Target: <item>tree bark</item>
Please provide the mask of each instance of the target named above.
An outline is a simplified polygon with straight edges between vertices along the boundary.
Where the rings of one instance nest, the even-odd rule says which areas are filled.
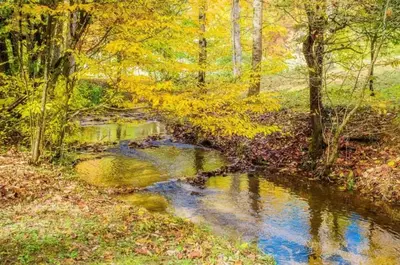
[[[324,45],[324,42],[326,6],[325,2],[309,5],[305,5],[308,21],[308,29],[307,36],[303,44],[303,51],[308,67],[310,98],[310,113],[312,136],[310,147],[310,158],[315,162],[322,156],[324,147],[322,114],[323,110],[322,99],[321,95],[323,84]]]
[[[13,73],[20,73],[21,70],[19,69],[20,65],[19,58],[20,60],[20,45],[21,39],[20,41],[19,33],[15,32],[10,32],[9,34],[9,38],[11,42],[11,47],[12,51],[11,56],[12,56],[11,61],[13,62],[11,66],[12,66],[12,69]]]
[[[6,40],[2,35],[0,38],[0,72],[2,72],[6,74],[11,74],[11,69],[9,57],[8,55],[8,51],[7,47]]]
[[[256,95],[260,93],[261,77],[261,72],[262,50],[262,34],[263,12],[263,0],[253,0],[253,32],[252,37],[253,41],[252,56],[252,77],[251,84],[248,93],[249,97],[250,96]]]
[[[65,88],[66,89],[65,100],[63,104],[62,113],[63,111],[62,116],[60,124],[60,129],[57,142],[56,151],[54,157],[56,159],[60,159],[63,155],[63,148],[66,130],[67,125],[69,117],[69,113],[70,107],[69,102],[72,94],[73,88],[75,85],[75,80],[72,80],[68,77],[66,81]]]
[[[63,74],[65,78],[65,97],[63,105],[61,111],[62,111],[60,125],[59,133],[57,142],[56,151],[54,158],[59,160],[63,155],[63,148],[66,131],[67,123],[68,125],[70,106],[70,99],[72,95],[76,82],[76,78],[71,76],[76,72],[76,59],[72,53],[65,53],[65,51],[69,49],[73,49],[74,37],[78,37],[77,34],[77,24],[78,26],[77,12],[71,12],[73,13],[66,12],[64,17],[68,17],[68,21],[62,22],[61,28],[63,43],[61,50],[64,54],[66,56],[66,60],[63,65]],[[74,3],[67,0],[64,0],[64,3],[67,4]]]
[[[43,141],[43,136],[45,132],[46,116],[46,106],[48,98],[48,92],[52,89],[54,80],[51,75],[52,53],[52,42],[54,30],[54,20],[50,14],[48,17],[46,35],[46,51],[45,56],[44,79],[44,86],[42,92],[41,104],[41,108],[39,116],[33,145],[32,150],[32,163],[37,164],[40,157]]]
[[[198,83],[199,87],[203,89],[205,86],[206,78],[206,74],[207,52],[207,41],[205,37],[206,27],[206,16],[207,4],[207,0],[200,0],[199,9],[199,60],[199,64]]]
[[[373,61],[375,57],[376,44],[377,40],[377,36],[374,36],[371,40],[370,54],[371,72],[371,76],[369,82],[369,89],[371,94],[369,95],[374,96],[375,96],[374,85],[374,65]]]
[[[241,75],[242,57],[242,48],[240,38],[240,23],[239,25],[240,17],[240,0],[232,0],[232,15],[231,13],[232,21],[232,33],[233,55],[233,76],[238,79]]]

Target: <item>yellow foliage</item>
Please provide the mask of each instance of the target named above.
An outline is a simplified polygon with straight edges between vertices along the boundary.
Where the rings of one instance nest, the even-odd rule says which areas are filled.
[[[252,138],[259,134],[264,134],[266,135],[279,130],[278,126],[268,126],[253,122],[252,115],[278,110],[279,106],[277,102],[272,95],[264,93],[258,96],[246,97],[245,93],[246,88],[239,84],[212,84],[207,86],[207,93],[202,93],[195,85],[190,89],[184,89],[178,86],[174,86],[172,82],[152,82],[149,77],[145,83],[144,78],[130,77],[124,77],[122,88],[135,94],[138,101],[144,100],[150,104],[153,109],[157,109],[170,119],[183,123],[188,122],[208,133],[229,136],[237,135]]]
[[[259,134],[269,134],[279,129],[275,126],[261,125],[252,121],[252,116],[279,109],[273,94],[264,93],[258,96],[246,97],[251,75],[251,67],[248,61],[243,61],[243,75],[240,83],[226,82],[232,73],[231,16],[231,0],[208,1],[206,29],[207,47],[207,83],[206,92],[200,90],[194,81],[199,70],[198,59],[198,36],[199,32],[198,17],[198,2],[193,0],[184,3],[177,0],[165,1],[146,1],[129,4],[124,1],[95,6],[94,13],[96,17],[88,32],[88,37],[82,45],[87,50],[99,41],[99,36],[107,33],[107,29],[112,29],[112,32],[96,57],[77,55],[80,65],[85,65],[80,74],[80,78],[105,78],[112,87],[118,87],[118,91],[125,91],[133,93],[136,102],[146,102],[169,118],[182,123],[187,122],[209,133],[229,136],[238,135],[252,138]],[[266,20],[264,30],[264,42],[272,43],[264,48],[263,74],[270,74],[282,71],[286,67],[283,58],[288,56],[283,44],[287,33],[285,27],[276,25],[276,15],[269,8],[265,8]],[[251,45],[251,19],[241,19],[244,57],[248,57]],[[242,18],[252,15],[252,8],[250,4],[243,2]]]

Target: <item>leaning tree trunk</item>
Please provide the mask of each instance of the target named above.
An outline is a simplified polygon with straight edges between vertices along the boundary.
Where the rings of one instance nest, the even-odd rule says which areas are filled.
[[[310,98],[310,113],[312,136],[310,147],[310,157],[314,163],[323,155],[324,144],[323,135],[323,127],[322,114],[323,108],[321,95],[323,84],[324,45],[325,19],[325,10],[326,6],[323,2],[322,4],[306,5],[306,11],[308,19],[308,29],[307,36],[303,44],[303,51],[308,67]]]
[[[241,75],[242,55],[242,50],[240,38],[240,23],[239,25],[240,17],[240,6],[239,1],[241,0],[232,0],[232,33],[233,55],[233,76],[238,79]]]
[[[206,18],[207,0],[200,0],[199,9],[199,63],[198,84],[200,88],[204,89],[206,80],[206,73],[207,53],[207,41],[205,37],[206,27]]]
[[[263,11],[263,0],[253,0],[253,32],[252,37],[253,41],[252,58],[252,77],[251,84],[247,95],[251,96],[256,95],[260,93],[261,79],[261,72],[262,50],[262,33]]]

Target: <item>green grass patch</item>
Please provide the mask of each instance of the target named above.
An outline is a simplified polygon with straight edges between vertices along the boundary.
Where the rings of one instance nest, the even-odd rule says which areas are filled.
[[[363,105],[386,111],[395,109],[397,111],[400,107],[400,74],[398,69],[390,68],[385,68],[377,71],[377,76],[375,82],[375,96],[371,96],[369,91],[367,91]],[[327,88],[328,89],[323,91],[323,104],[328,107],[343,106],[352,106],[358,101],[359,91],[352,94],[352,89],[351,85],[343,86],[333,83]],[[296,90],[289,89],[278,91],[278,96],[282,108],[288,108],[297,111],[309,111],[309,91],[308,87],[303,89],[294,89]]]

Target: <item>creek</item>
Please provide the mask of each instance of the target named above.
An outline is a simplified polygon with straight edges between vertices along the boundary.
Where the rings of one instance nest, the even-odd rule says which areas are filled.
[[[278,264],[379,264],[383,265],[400,264],[400,209],[387,207],[383,209],[374,205],[365,199],[349,192],[344,192],[320,183],[304,181],[301,177],[291,176],[284,178],[257,172],[252,172],[213,177],[209,178],[204,189],[188,184],[182,178],[193,176],[199,172],[215,170],[228,163],[222,154],[211,149],[176,142],[166,135],[165,125],[155,122],[145,121],[125,124],[106,124],[83,126],[76,136],[83,141],[92,143],[117,141],[120,145],[110,149],[104,157],[86,160],[77,164],[76,169],[81,178],[94,185],[102,187],[141,187],[144,191],[128,195],[121,195],[116,198],[145,208],[150,211],[169,212],[197,223],[207,224],[216,234],[256,243],[264,252],[273,256]],[[152,141],[152,148],[138,149],[128,147],[130,141],[139,141],[154,135],[162,135],[166,140]]]

